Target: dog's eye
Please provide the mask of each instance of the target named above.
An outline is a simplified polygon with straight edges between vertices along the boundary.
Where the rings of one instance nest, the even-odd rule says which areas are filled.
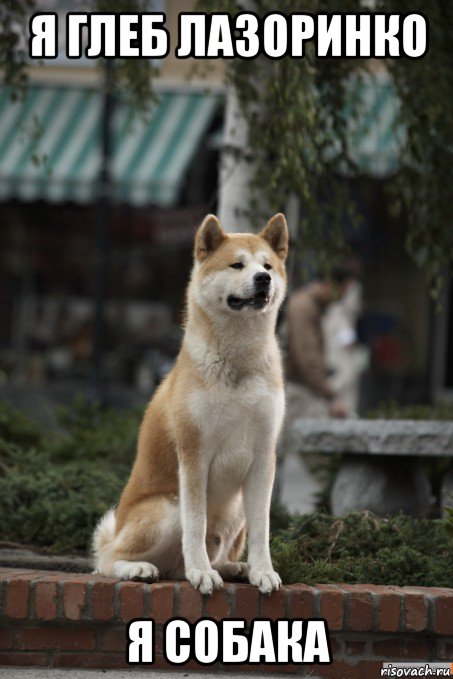
[[[239,270],[244,268],[244,264],[241,262],[236,262],[232,264],[231,263],[230,267]]]
[[[265,263],[264,266],[265,269],[267,270],[271,270],[272,268],[272,267],[269,263]]]

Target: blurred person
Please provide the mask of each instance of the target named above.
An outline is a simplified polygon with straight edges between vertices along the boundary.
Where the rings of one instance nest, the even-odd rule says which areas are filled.
[[[289,297],[286,313],[286,345],[287,349],[286,372],[287,377],[286,392],[286,412],[285,425],[278,450],[276,478],[274,489],[274,498],[282,502],[290,511],[302,513],[313,510],[315,494],[320,490],[319,481],[311,471],[308,465],[291,443],[290,434],[293,422],[300,418],[314,418],[347,417],[347,408],[337,396],[328,378],[323,327],[323,317],[329,306],[335,299],[342,298],[352,274],[346,269],[339,269],[334,271],[330,280],[318,279],[295,290]]]
[[[359,387],[361,375],[367,367],[368,359],[368,350],[358,342],[357,323],[363,308],[362,291],[362,284],[356,279],[351,279],[347,283],[343,296],[329,306],[323,318],[323,327],[327,368],[329,375],[329,383],[337,399],[343,404],[348,417],[356,417],[358,413]]]
[[[351,278],[350,272],[345,269],[336,269],[329,280],[318,279],[298,289],[290,296],[287,309],[287,427],[296,418],[346,417],[347,408],[337,395],[328,377],[323,326],[323,317],[332,302],[343,295]]]

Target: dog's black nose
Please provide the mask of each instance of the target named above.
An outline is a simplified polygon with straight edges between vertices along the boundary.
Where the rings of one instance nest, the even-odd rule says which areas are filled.
[[[265,272],[261,272],[256,274],[255,274],[254,278],[255,286],[259,288],[265,288],[269,286],[270,285],[271,277],[269,273]]]

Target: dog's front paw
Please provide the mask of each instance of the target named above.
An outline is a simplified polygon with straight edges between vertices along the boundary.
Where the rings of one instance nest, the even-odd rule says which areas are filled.
[[[223,580],[217,571],[213,569],[205,570],[194,568],[190,568],[186,570],[186,577],[193,587],[198,590],[203,594],[211,595],[214,589],[219,589],[223,587]]]
[[[250,568],[249,573],[249,582],[253,585],[257,586],[262,594],[269,594],[273,591],[279,589],[282,584],[281,578],[276,572],[271,569],[267,570],[258,570],[254,568]]]
[[[249,572],[249,568],[247,563],[243,562],[225,562],[218,567],[219,572],[223,579],[227,580],[230,579],[236,579],[243,580],[247,579]]]
[[[113,576],[127,580],[131,580],[149,582],[155,582],[159,577],[159,572],[156,566],[148,562],[135,562],[123,560],[118,560],[113,565]]]

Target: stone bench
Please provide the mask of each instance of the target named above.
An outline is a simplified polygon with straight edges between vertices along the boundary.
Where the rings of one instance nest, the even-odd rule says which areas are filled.
[[[361,419],[339,420],[317,419],[300,419],[295,421],[290,432],[291,442],[295,449],[303,453],[343,454],[341,465],[333,485],[331,496],[331,507],[333,515],[341,515],[354,510],[368,510],[380,515],[396,514],[400,511],[419,517],[427,516],[432,508],[434,500],[430,483],[426,472],[420,463],[422,458],[447,457],[453,458],[453,422],[398,420],[367,420]],[[453,469],[451,465],[442,483],[441,496],[442,507],[453,506]]]

